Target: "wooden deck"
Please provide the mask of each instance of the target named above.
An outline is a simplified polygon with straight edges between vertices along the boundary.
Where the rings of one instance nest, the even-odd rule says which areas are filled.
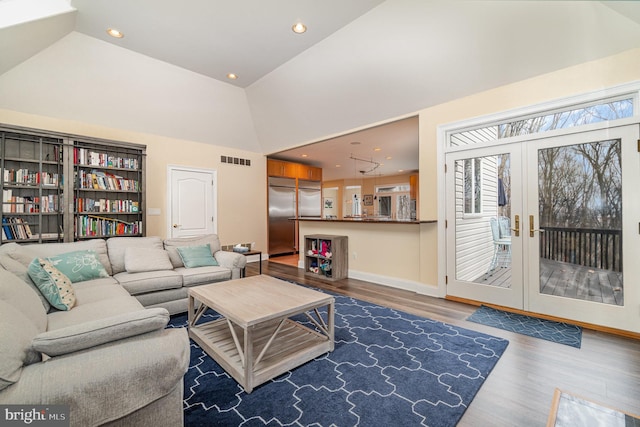
[[[624,303],[622,273],[550,260],[540,259],[541,278],[540,283],[540,293],[622,306]],[[496,268],[492,275],[488,276],[484,274],[477,278],[472,282],[508,288],[512,285],[511,267]]]

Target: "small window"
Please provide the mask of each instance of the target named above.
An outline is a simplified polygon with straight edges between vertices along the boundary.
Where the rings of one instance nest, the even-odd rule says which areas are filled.
[[[481,202],[482,198],[482,182],[481,178],[482,164],[482,158],[476,158],[472,159],[464,159],[464,214],[477,214],[482,213],[482,206]]]
[[[625,97],[621,99],[612,99],[553,111],[548,111],[542,114],[503,122],[455,133],[450,136],[450,146],[462,146],[498,140],[511,137],[574,127],[606,121],[610,121],[633,116],[634,112],[633,105],[633,98]]]

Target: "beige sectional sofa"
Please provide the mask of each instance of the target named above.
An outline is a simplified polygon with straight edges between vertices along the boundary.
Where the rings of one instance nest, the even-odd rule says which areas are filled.
[[[166,328],[170,314],[187,311],[187,287],[239,277],[247,261],[243,255],[221,251],[217,235],[194,238],[162,240],[157,237],[121,237],[66,243],[27,245],[11,243],[0,246],[0,381],[0,404],[45,405],[61,404],[70,406],[70,423],[75,426],[113,425],[128,426],[178,426],[183,424],[183,377],[189,364],[189,343],[186,331],[180,328]],[[54,309],[28,274],[33,261],[86,250],[102,265],[100,277],[70,283],[76,301],[70,310]],[[218,265],[185,267],[177,247],[199,248],[207,243]]]

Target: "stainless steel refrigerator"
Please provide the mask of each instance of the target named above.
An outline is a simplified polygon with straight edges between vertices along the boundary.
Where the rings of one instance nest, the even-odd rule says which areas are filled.
[[[297,252],[297,226],[296,215],[307,217],[321,217],[321,183],[310,181],[298,181],[298,191],[296,195],[296,180],[292,178],[282,178],[270,177],[268,194],[269,208],[268,226],[269,230],[269,255],[291,254]]]
[[[308,181],[298,180],[298,217],[314,217],[321,218],[321,183],[317,181]]]

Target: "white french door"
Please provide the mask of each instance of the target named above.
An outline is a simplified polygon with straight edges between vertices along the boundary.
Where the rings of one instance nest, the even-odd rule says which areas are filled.
[[[640,198],[638,187],[640,180],[640,166],[638,148],[638,125],[628,125],[534,140],[526,143],[527,174],[525,235],[528,257],[525,281],[527,285],[524,307],[529,311],[625,330],[640,331],[640,269],[639,265],[640,239],[638,225],[640,218]]]
[[[640,181],[640,160],[637,143],[639,135],[638,124],[581,131],[562,131],[550,137],[532,136],[525,141],[448,153],[446,157],[447,263],[448,295],[624,330],[640,332],[640,265],[637,255],[640,251],[640,196],[637,188]]]

